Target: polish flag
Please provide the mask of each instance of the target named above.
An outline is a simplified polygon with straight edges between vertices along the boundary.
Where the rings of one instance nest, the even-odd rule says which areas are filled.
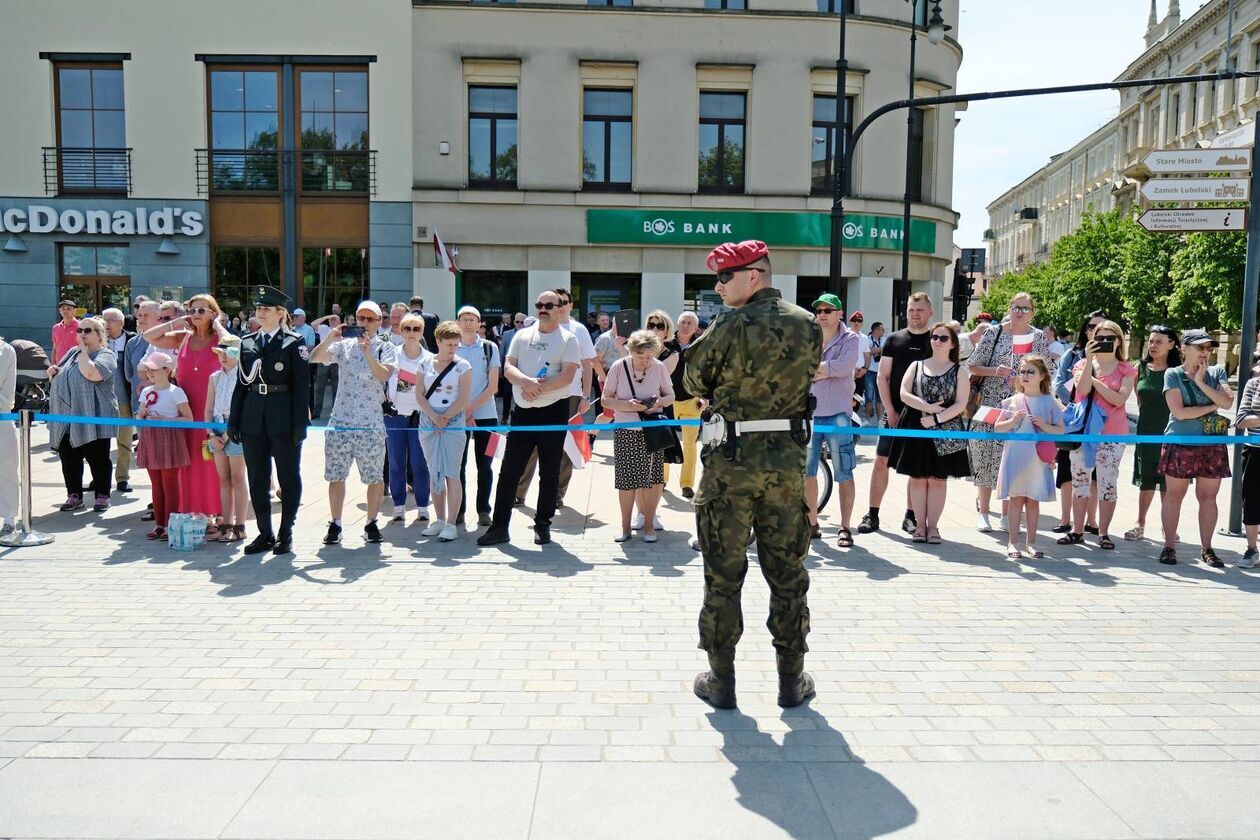
[[[1028,335],[1016,336],[1013,339],[1012,353],[1017,356],[1031,353],[1033,348],[1035,336],[1034,334],[1026,334]]]
[[[972,417],[972,421],[991,425],[1003,419],[1004,415],[1009,413],[999,408],[991,407],[981,407]]]
[[[499,461],[503,459],[504,454],[506,447],[506,438],[504,434],[496,432],[491,434],[484,453],[495,461]]]
[[[582,469],[590,462],[592,455],[591,442],[587,431],[580,429],[569,432],[566,436],[564,450],[572,463],[574,469]],[[583,421],[581,414],[576,414],[569,421],[570,425],[581,425]]]
[[[453,256],[450,250],[443,241],[435,228],[433,232],[433,245],[435,253],[435,259],[439,265],[454,274],[458,273],[458,268],[455,263]]]

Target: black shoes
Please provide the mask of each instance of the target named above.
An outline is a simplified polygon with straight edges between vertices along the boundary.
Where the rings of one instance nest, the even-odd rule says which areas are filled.
[[[1158,558],[1158,562],[1165,565],[1175,565],[1178,563],[1175,548],[1165,547],[1161,552]]]
[[[128,481],[124,481],[117,482],[116,488],[118,492],[125,493],[129,493],[133,491]]]
[[[917,522],[913,512],[908,510],[901,524],[902,531],[912,534],[917,530]]]
[[[278,555],[292,553],[292,533],[281,530],[274,542],[273,552]]]
[[[779,681],[778,705],[783,708],[793,708],[816,696],[815,684],[811,675],[806,672],[791,675],[780,674]]]
[[[695,496],[694,490],[690,487],[684,487],[681,494],[683,498],[687,499],[691,499]]]
[[[500,544],[505,544],[510,542],[509,535],[506,528],[496,528],[492,527],[476,539],[477,545],[482,546],[490,546]]]
[[[243,549],[244,554],[249,555],[260,553],[273,549],[276,545],[275,538],[271,535],[260,534]]]
[[[697,697],[718,709],[732,709],[736,708],[735,679],[734,674],[726,675],[720,675],[712,671],[706,671],[696,676],[694,683],[694,692]]]
[[[551,543],[550,525],[536,524],[533,529],[535,533],[534,543],[540,545],[546,545]]]
[[[334,545],[340,543],[342,531],[342,526],[330,521],[328,527],[328,529],[323,539],[324,545]]]
[[[875,532],[880,530],[879,514],[872,514],[868,513],[862,517],[857,529],[859,533],[865,534]]]
[[[371,520],[366,525],[364,530],[366,542],[370,544],[380,543],[382,540],[382,536],[376,520]]]

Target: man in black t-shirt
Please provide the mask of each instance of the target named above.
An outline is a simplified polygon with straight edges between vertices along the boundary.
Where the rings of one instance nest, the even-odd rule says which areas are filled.
[[[877,382],[879,396],[885,412],[885,427],[895,427],[903,406],[900,394],[902,378],[913,363],[931,357],[930,328],[934,311],[928,296],[922,292],[911,295],[907,307],[907,329],[891,333],[884,342]],[[880,529],[879,510],[889,480],[889,456],[893,442],[893,437],[880,435],[870,485],[870,508],[858,526],[859,533],[869,533]],[[915,516],[908,503],[901,528],[908,533],[913,533],[916,526]]]

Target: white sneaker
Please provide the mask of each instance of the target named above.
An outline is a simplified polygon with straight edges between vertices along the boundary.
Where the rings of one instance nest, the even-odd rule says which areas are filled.
[[[454,524],[446,524],[441,530],[439,536],[440,541],[447,542],[455,540],[458,536],[458,526]]]
[[[641,513],[636,513],[632,520],[631,529],[635,531],[642,530],[645,523],[645,516]]]
[[[420,534],[427,537],[440,535],[447,526],[446,523],[440,520],[433,520]]]
[[[982,533],[989,533],[994,530],[989,517],[989,513],[980,513],[975,524],[976,530]]]
[[[1248,549],[1236,564],[1236,568],[1243,569],[1252,569],[1256,567],[1257,559],[1257,552],[1252,549]]]
[[[1000,521],[999,530],[1004,531],[1009,531],[1009,524],[1007,515],[1001,515]]]
[[[654,516],[654,529],[659,530],[664,530],[664,527],[659,517],[660,516]]]
[[[418,519],[422,521],[428,521],[430,517],[429,516],[428,506],[418,507]]]

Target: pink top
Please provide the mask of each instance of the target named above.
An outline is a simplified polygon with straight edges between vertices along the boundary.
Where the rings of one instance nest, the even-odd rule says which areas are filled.
[[[79,325],[78,319],[72,319],[68,325],[62,322],[56,323],[52,328],[53,354],[53,365],[59,364],[65,353],[77,346],[77,329]]]
[[[180,468],[180,512],[198,513],[216,515],[222,513],[217,470],[213,460],[205,460],[202,454],[202,447],[206,437],[205,429],[187,429],[184,433],[189,452],[189,465]],[[221,365],[212,348],[218,344],[217,336],[212,334],[210,342],[199,351],[193,351],[190,339],[183,342],[176,355],[178,384],[185,392],[195,421],[204,420],[208,393],[208,385],[211,374],[221,369]]]
[[[1128,434],[1129,428],[1126,407],[1114,405],[1099,394],[1095,394],[1096,405],[1101,404],[1109,414],[1102,428],[1102,433],[1123,435]],[[1095,380],[1100,381],[1113,390],[1119,391],[1123,380],[1128,377],[1135,377],[1138,371],[1128,362],[1120,361],[1110,374],[1099,377],[1095,371]],[[1078,376],[1083,370],[1087,360],[1081,359],[1073,368],[1074,377]],[[1083,402],[1089,396],[1076,392],[1075,402]]]
[[[636,378],[633,382],[627,369],[632,363],[628,356],[614,364],[609,372],[602,392],[617,399],[626,400],[637,398],[641,401],[650,397],[673,397],[674,393],[670,376],[664,363],[656,359],[651,359],[648,370],[642,382]],[[617,422],[634,422],[644,418],[639,412],[616,411],[613,418]]]

